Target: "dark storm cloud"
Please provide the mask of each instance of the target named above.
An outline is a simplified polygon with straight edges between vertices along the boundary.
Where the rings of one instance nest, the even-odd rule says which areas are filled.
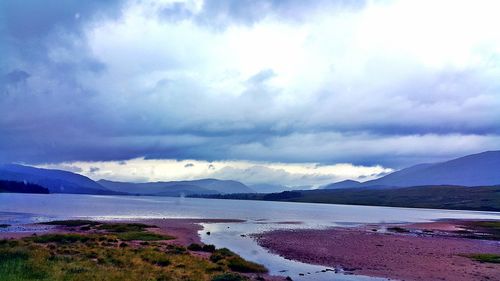
[[[356,13],[367,7],[364,1],[206,1],[198,12],[185,3],[162,4],[160,11],[137,18],[127,13],[130,4],[147,9],[151,6],[139,1],[2,1],[0,23],[4,56],[0,62],[0,162],[40,162],[125,160],[138,157],[150,159],[254,160],[258,161],[378,164],[401,166],[420,162],[435,161],[487,149],[498,149],[500,129],[500,107],[497,59],[491,65],[466,68],[430,68],[384,54],[353,70],[348,69],[357,62],[353,59],[344,64],[329,57],[339,51],[339,57],[371,56],[363,49],[356,53],[356,46],[331,51],[325,42],[332,32],[344,28],[344,23],[324,33],[322,24],[316,24],[318,37],[313,53],[326,48],[321,81],[290,85],[319,70],[306,59],[296,75],[284,85],[273,83],[283,77],[279,67],[248,67],[248,73],[227,62],[235,58],[213,51],[222,48],[231,51],[225,38],[226,27],[251,27],[265,21],[278,25],[312,23],[326,10],[329,19],[344,13]],[[254,46],[272,50],[273,43],[264,41]],[[224,62],[228,67],[215,76],[210,76]],[[263,51],[253,54],[252,61],[269,54]],[[253,48],[242,54],[250,56]],[[157,12],[162,20],[153,17]],[[297,59],[288,56],[285,61]]]

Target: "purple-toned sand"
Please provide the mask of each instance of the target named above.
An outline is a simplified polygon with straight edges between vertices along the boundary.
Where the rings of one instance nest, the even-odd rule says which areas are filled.
[[[288,259],[334,267],[341,267],[350,273],[404,280],[423,280],[427,281],[440,280],[460,281],[479,280],[500,280],[500,264],[490,263],[481,263],[464,256],[468,254],[485,253],[500,254],[500,242],[447,236],[445,231],[454,231],[461,228],[452,222],[438,222],[419,225],[415,224],[407,226],[411,233],[393,233],[383,232],[383,227],[376,230],[371,227],[349,228],[337,228],[321,230],[280,230],[254,235],[260,245]],[[413,231],[419,229],[423,230],[442,233],[433,235],[416,235]]]

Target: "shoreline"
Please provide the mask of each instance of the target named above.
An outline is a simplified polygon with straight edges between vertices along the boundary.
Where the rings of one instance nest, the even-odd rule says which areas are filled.
[[[287,259],[341,269],[350,274],[354,274],[402,280],[445,280],[456,281],[479,280],[494,280],[500,276],[500,263],[484,263],[471,259],[468,255],[484,253],[500,255],[500,240],[483,240],[480,232],[469,232],[469,228],[475,221],[452,220],[423,223],[398,224],[375,224],[349,228],[345,227],[339,227],[324,229],[310,229],[276,230],[252,235],[259,245]],[[480,235],[470,240],[472,234]]]

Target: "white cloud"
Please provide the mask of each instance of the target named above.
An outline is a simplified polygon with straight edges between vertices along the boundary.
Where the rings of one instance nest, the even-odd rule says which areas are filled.
[[[320,165],[313,163],[272,163],[245,161],[216,161],[212,162],[196,160],[184,160],[180,161],[168,159],[156,160],[138,158],[124,161],[88,162],[77,162],[39,165],[44,168],[61,169],[76,171],[95,180],[102,179],[137,182],[183,180],[189,180],[205,178],[213,178],[242,181],[247,184],[256,184],[263,183],[293,186],[317,186],[345,179],[361,179],[365,180],[377,178],[382,174],[393,170],[379,166],[357,166],[350,164]]]

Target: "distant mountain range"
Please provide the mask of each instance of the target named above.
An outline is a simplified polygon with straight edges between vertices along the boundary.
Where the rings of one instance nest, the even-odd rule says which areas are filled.
[[[466,156],[444,162],[429,164],[420,164],[394,172],[378,179],[362,182],[348,180],[327,185],[322,188],[326,189],[333,189],[356,188],[363,187],[367,188],[408,187],[414,186],[435,185],[475,186],[491,186],[500,184],[500,151],[488,151],[485,152]]]
[[[149,195],[159,196],[206,195],[242,193],[266,193],[279,192],[290,188],[281,185],[261,184],[249,187],[241,182],[230,180],[205,179],[185,181],[152,182],[144,183],[117,182],[105,180],[94,181],[88,177],[67,171],[38,168],[15,164],[0,165],[0,180],[34,184],[47,189],[51,193],[97,194],[108,195],[118,194]],[[488,151],[481,153],[470,155],[444,162],[431,164],[420,164],[394,172],[378,179],[362,182],[347,180],[327,185],[321,189],[347,189],[352,188],[375,189],[437,185],[470,186],[487,186],[500,185],[500,151]]]
[[[89,178],[79,174],[61,170],[45,169],[15,164],[0,165],[0,180],[24,183],[37,185],[47,189],[51,193],[91,194],[110,195],[128,194],[141,195],[170,196],[176,196],[198,194],[217,194],[240,193],[251,193],[256,192],[240,182],[229,180],[205,179],[186,181],[154,182],[150,183],[139,183],[117,182],[102,180],[96,182]]]
[[[44,169],[21,165],[13,164],[7,164],[5,165],[0,165],[0,180],[14,181],[35,184],[48,189],[50,193],[63,193],[86,194],[117,194],[117,192],[111,191],[92,180],[87,177],[74,173],[60,170]]]
[[[132,194],[153,195],[162,196],[174,196],[200,194],[217,194],[240,193],[253,193],[254,191],[240,182],[229,180],[205,179],[200,180],[184,181],[154,182],[142,183],[117,182],[104,180],[99,180],[98,183],[110,190],[129,193]]]

